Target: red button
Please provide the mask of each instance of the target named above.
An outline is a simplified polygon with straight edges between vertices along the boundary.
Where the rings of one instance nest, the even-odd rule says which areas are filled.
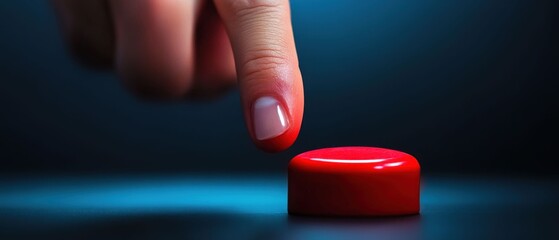
[[[415,214],[419,214],[419,198],[420,166],[414,157],[405,153],[388,149],[368,147],[338,147],[321,149],[306,152],[296,156],[291,160],[288,170],[288,210],[289,214],[324,216],[387,216]]]

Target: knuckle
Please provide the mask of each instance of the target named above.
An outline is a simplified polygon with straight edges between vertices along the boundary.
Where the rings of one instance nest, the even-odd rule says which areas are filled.
[[[281,8],[281,0],[243,0],[239,1],[230,1],[230,6],[233,11],[240,17],[248,15],[268,13],[276,11]]]
[[[87,66],[95,67],[108,68],[112,66],[113,60],[113,50],[111,44],[100,41],[95,41],[98,39],[93,39],[88,36],[80,30],[71,30],[67,35],[67,40],[69,47],[70,53],[78,59],[79,61]]]
[[[222,0],[219,5],[223,7],[225,11],[225,16],[226,21],[235,21],[239,19],[244,19],[258,17],[269,17],[275,15],[283,10],[282,8],[284,5],[283,0],[238,0],[234,1],[226,0]]]
[[[277,69],[282,68],[280,67],[288,66],[289,62],[282,52],[276,49],[270,48],[268,49],[254,50],[247,53],[248,56],[246,60],[242,63],[241,72],[246,80],[255,79],[274,77],[277,73]]]
[[[121,66],[119,69],[119,74],[130,91],[138,97],[143,99],[152,100],[171,100],[183,98],[190,89],[190,79],[183,77],[167,73],[156,69],[137,66],[129,66]]]

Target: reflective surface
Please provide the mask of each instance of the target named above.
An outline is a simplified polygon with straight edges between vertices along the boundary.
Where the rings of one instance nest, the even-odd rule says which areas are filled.
[[[0,237],[53,235],[58,236],[98,238],[112,236],[197,239],[201,238],[220,239],[363,239],[421,239],[538,238],[557,239],[559,234],[556,230],[559,194],[559,181],[555,179],[458,177],[428,178],[423,180],[421,214],[416,216],[385,218],[352,218],[348,219],[291,217],[286,214],[286,176],[128,176],[106,177],[3,177],[0,183]]]
[[[345,146],[343,147],[338,147],[322,148],[308,151],[295,156],[290,162],[289,168],[305,169],[305,171],[347,172],[351,173],[358,172],[370,172],[373,170],[388,170],[393,167],[398,167],[391,169],[395,171],[419,171],[420,167],[418,161],[412,156],[403,152],[395,150],[383,148],[366,146]]]

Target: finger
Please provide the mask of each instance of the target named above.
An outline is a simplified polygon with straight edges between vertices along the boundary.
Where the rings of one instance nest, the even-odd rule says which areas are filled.
[[[227,31],[232,43],[245,117],[249,131],[255,143],[264,150],[271,151],[279,151],[288,148],[295,140],[299,132],[302,120],[304,100],[302,78],[298,65],[298,61],[293,37],[288,0],[245,0],[239,1],[215,0],[216,7],[226,26]]]
[[[55,10],[64,36],[70,47],[71,52],[86,65],[102,68],[112,68],[114,52],[114,38],[113,34],[112,23],[109,12],[108,4],[106,0],[90,0],[86,1],[64,0],[51,0]]]
[[[196,73],[194,79],[194,85],[189,93],[189,96],[197,99],[202,98],[213,98],[221,95],[236,85],[236,78],[235,65],[231,45],[222,21],[219,17],[212,2],[205,2],[197,21],[196,38],[195,42],[196,46]]]
[[[124,81],[134,92],[143,97],[162,99],[175,99],[182,98],[188,91],[191,86],[194,69],[194,53],[193,40],[195,21],[198,1],[164,0],[109,0],[115,25],[116,39],[116,66],[119,74]]]

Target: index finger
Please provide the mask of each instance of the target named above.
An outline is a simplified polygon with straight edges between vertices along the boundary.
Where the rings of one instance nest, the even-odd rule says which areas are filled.
[[[217,10],[225,25],[232,44],[241,94],[241,98],[245,119],[250,135],[257,146],[268,151],[281,151],[292,145],[299,132],[302,120],[304,104],[303,86],[301,73],[299,69],[290,16],[289,0],[242,0],[238,1],[224,0],[214,0]]]

